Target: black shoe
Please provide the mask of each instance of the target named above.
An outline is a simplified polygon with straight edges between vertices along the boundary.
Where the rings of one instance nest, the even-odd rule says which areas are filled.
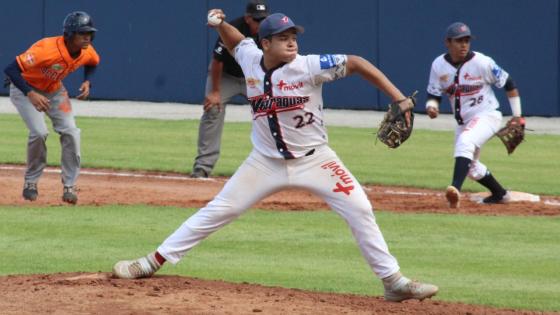
[[[25,200],[34,201],[37,199],[38,195],[37,183],[25,182],[22,194]]]
[[[204,170],[200,168],[195,168],[197,169],[194,169],[190,176],[192,178],[207,178],[209,177],[207,172]]]
[[[492,204],[505,203],[509,201],[510,199],[509,191],[508,193],[506,190],[506,193],[502,195],[497,195],[493,194],[483,199],[483,203],[488,204]]]
[[[77,194],[77,190],[75,186],[65,186],[63,190],[63,193],[62,200],[70,204],[76,204],[78,200]]]

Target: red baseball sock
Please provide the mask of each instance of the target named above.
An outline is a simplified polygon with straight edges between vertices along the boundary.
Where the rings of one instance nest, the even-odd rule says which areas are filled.
[[[155,254],[155,258],[157,262],[161,265],[163,265],[166,261],[167,260],[156,251]]]

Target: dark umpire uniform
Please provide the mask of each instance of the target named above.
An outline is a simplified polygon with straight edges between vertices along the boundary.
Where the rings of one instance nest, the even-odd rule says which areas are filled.
[[[203,114],[200,121],[198,139],[198,150],[191,177],[198,178],[208,177],[212,171],[219,157],[221,141],[225,115],[225,106],[234,97],[238,95],[246,96],[246,85],[244,76],[240,67],[219,38],[217,39],[213,52],[213,58],[209,68],[205,91],[206,96]],[[239,30],[245,37],[251,37],[258,43],[257,37],[258,25],[269,13],[266,3],[262,0],[250,0],[247,5],[245,15],[234,20],[229,23]],[[218,99],[220,104],[212,104]]]

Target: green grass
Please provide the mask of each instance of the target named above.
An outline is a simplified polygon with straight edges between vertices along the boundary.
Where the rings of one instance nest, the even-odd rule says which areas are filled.
[[[510,308],[560,311],[560,217],[500,217],[421,214],[401,214],[378,212],[377,217],[392,252],[398,258],[404,273],[412,277],[433,282],[442,287],[437,299]],[[178,266],[166,266],[161,273],[324,291],[379,295],[383,290],[361,256],[344,222],[331,212],[274,212],[253,210],[196,247]],[[21,207],[0,206],[0,275],[81,271],[109,271],[116,260],[134,258],[153,250],[194,211],[168,207],[133,206]],[[141,119],[80,118],[76,119],[82,131],[82,166],[117,169],[189,172],[196,153],[198,120],[168,121]],[[374,146],[374,129],[330,127],[329,132],[331,146],[362,183],[401,185],[442,189],[450,182],[453,164],[453,132],[416,130],[410,140],[397,150],[390,150],[380,143]],[[483,160],[503,184],[511,189],[541,194],[560,195],[560,145],[560,136],[527,134],[527,140],[512,156],[508,156],[499,140],[493,139],[483,148]],[[216,175],[231,175],[251,150],[249,123],[227,123],[224,129],[221,157],[214,171]],[[0,163],[25,164],[26,129],[19,115],[0,115]],[[59,137],[52,132],[47,143],[49,165],[58,165],[60,157]],[[474,191],[483,189],[468,180],[464,189]]]
[[[486,217],[430,214],[416,215],[377,212],[376,216],[393,254],[398,258],[403,272],[411,277],[436,283],[442,290],[436,299],[511,308],[541,310],[560,310],[560,272],[560,218],[528,217]],[[331,212],[279,212],[252,210],[228,226],[214,234],[193,250],[177,266],[165,265],[160,274],[175,274],[237,282],[245,282],[329,292],[341,292],[368,295],[382,295],[382,287],[362,258],[348,228],[338,216]],[[169,207],[123,206],[85,207],[0,207],[1,263],[0,274],[43,273],[80,271],[93,272],[108,272],[117,260],[134,258],[153,250],[195,210]]]
[[[168,121],[140,119],[78,118],[77,122],[82,131],[82,166],[87,167],[96,167],[139,170],[173,171],[186,173],[190,172],[196,152],[198,120]],[[380,143],[374,145],[374,129],[329,127],[330,144],[361,183],[399,185],[443,189],[450,183],[453,166],[453,132],[416,130],[408,141],[396,150],[389,149]],[[502,144],[497,139],[493,139],[483,147],[482,160],[502,183],[509,189],[541,194],[560,195],[558,180],[560,176],[560,135],[538,135],[528,134],[526,140],[513,155],[508,156]],[[249,123],[227,123],[224,128],[221,157],[214,171],[215,175],[231,176],[251,150]],[[25,163],[26,129],[19,115],[0,115],[0,124],[3,134],[0,138],[0,163]],[[57,135],[52,132],[48,142],[48,161],[50,165],[59,165],[60,147]],[[484,191],[481,186],[467,179],[463,190],[470,191]]]

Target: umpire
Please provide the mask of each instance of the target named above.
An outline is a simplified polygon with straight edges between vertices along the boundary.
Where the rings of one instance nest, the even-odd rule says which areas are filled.
[[[198,139],[198,150],[191,175],[194,178],[207,178],[212,171],[219,157],[221,141],[225,115],[225,106],[235,95],[242,95],[246,97],[246,85],[243,73],[236,61],[229,53],[219,37],[213,51],[213,57],[209,67],[205,90],[204,111],[200,121]],[[234,20],[229,23],[239,30],[244,36],[251,37],[258,43],[257,36],[260,22],[270,14],[265,0],[249,0],[246,7],[245,15]]]

